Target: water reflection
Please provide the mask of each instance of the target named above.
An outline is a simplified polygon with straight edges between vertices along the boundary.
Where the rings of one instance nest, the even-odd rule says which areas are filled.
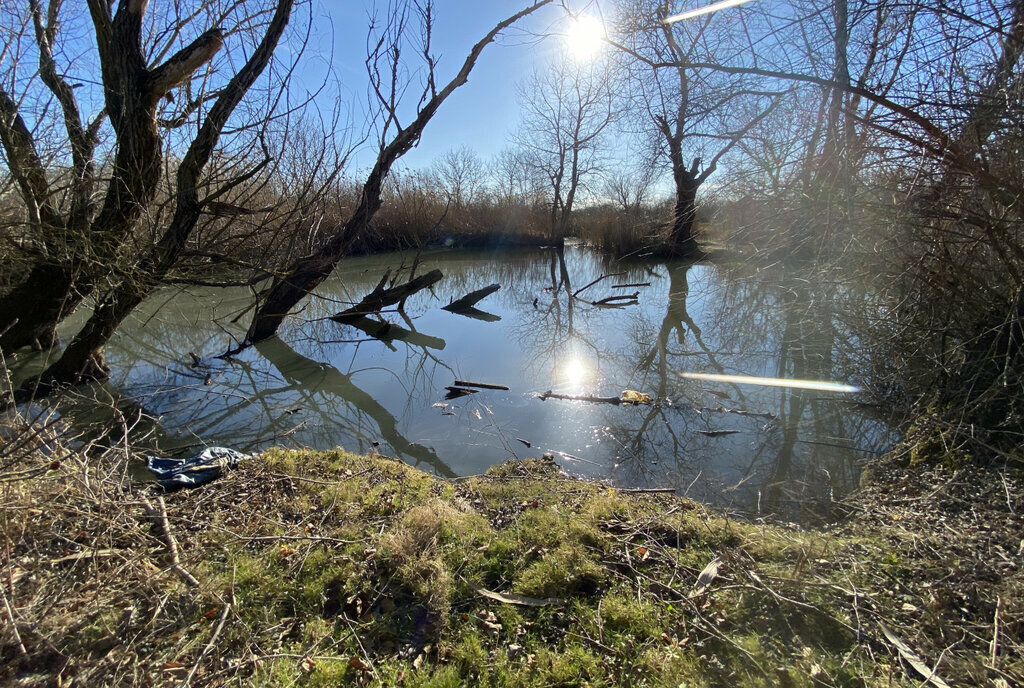
[[[446,476],[476,473],[499,461],[544,451],[558,452],[567,470],[629,486],[673,487],[694,497],[754,512],[781,512],[797,518],[806,504],[827,501],[856,486],[859,462],[890,442],[887,429],[842,396],[814,390],[741,385],[734,379],[681,377],[683,373],[853,382],[855,373],[844,366],[857,342],[838,317],[847,302],[867,297],[863,287],[814,279],[813,273],[720,266],[607,260],[576,247],[564,250],[491,254],[466,252],[425,255],[420,270],[440,269],[446,276],[433,290],[410,297],[405,310],[342,325],[327,319],[341,303],[358,301],[401,256],[382,256],[348,260],[282,335],[227,363],[213,358],[243,333],[233,317],[248,304],[249,294],[243,290],[167,292],[148,304],[109,347],[108,359],[115,369],[114,384],[161,418],[170,440],[224,444],[249,449],[279,444],[381,451]],[[628,388],[651,394],[653,404],[632,406],[534,398],[543,391],[615,397]],[[476,318],[444,311],[440,306],[495,281],[503,288],[480,303]],[[458,378],[508,385],[510,391],[488,390],[446,402],[444,388]],[[615,284],[640,284],[638,303],[614,309],[592,304],[622,291]],[[609,272],[620,275],[577,290]],[[202,356],[201,366],[192,365],[189,351]]]

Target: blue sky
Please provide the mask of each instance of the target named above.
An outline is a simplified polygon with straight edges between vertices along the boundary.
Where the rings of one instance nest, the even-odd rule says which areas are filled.
[[[428,126],[418,147],[403,158],[400,165],[412,168],[425,167],[448,150],[465,145],[472,147],[485,161],[505,147],[507,136],[520,119],[515,85],[559,50],[559,37],[550,36],[540,41],[512,28],[497,42],[487,47],[466,84],[448,99]],[[315,9],[313,48],[316,60],[311,63],[307,78],[313,88],[320,80],[315,64],[331,60],[334,74],[340,81],[341,93],[356,126],[362,126],[366,100],[366,39],[370,13],[374,5],[381,6],[384,2],[322,0]],[[503,0],[499,2],[482,2],[471,0],[437,0],[434,40],[435,52],[440,55],[439,83],[445,83],[455,74],[473,45],[500,21],[524,7],[526,0]],[[522,22],[523,28],[539,33],[565,30],[564,11],[556,7],[547,7]],[[326,105],[338,95],[333,85],[322,94],[320,102]],[[374,156],[369,151],[357,157],[357,165],[368,165]]]

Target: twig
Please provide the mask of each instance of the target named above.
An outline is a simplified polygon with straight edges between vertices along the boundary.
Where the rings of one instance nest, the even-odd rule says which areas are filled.
[[[8,619],[17,647],[19,656],[24,659],[28,657],[28,654],[16,625],[14,615],[5,591],[0,586],[0,595],[3,601],[6,615]]]
[[[992,640],[990,644],[990,667],[994,669],[998,669],[999,640],[1000,626],[1001,596],[997,595],[997,600],[993,623],[993,633]]]
[[[231,609],[231,604],[225,604],[217,624],[209,641],[193,665],[189,673],[179,686],[179,688],[187,688],[198,669],[202,661],[212,649],[216,642],[224,626]]]
[[[616,492],[632,494],[655,493],[675,493],[677,488],[613,488]]]
[[[142,503],[149,516],[158,522],[161,528],[164,541],[168,549],[171,559],[171,569],[184,581],[191,586],[197,588],[201,587],[197,579],[182,566],[176,542],[173,536],[167,516],[166,507],[162,497],[157,497],[157,502],[160,508],[156,509],[147,498],[143,496]]]
[[[623,272],[618,273],[612,273],[603,275],[582,287],[578,289],[572,293],[572,297],[577,297],[577,295],[594,285],[601,281],[610,277],[614,277],[621,276],[627,273]]]
[[[628,295],[610,296],[590,303],[595,306],[614,305],[629,305],[638,302],[639,291]]]
[[[381,681],[374,664],[371,659],[358,635],[355,630],[351,622],[346,614],[342,614],[341,617],[343,619],[356,642],[366,662],[377,681],[381,685]]]
[[[651,286],[651,282],[641,282],[639,283],[634,283],[614,285],[610,288],[616,289],[625,288],[647,287]]]

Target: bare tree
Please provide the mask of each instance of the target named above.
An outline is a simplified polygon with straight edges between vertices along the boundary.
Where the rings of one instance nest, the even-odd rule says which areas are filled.
[[[498,200],[505,205],[511,205],[524,203],[531,204],[541,186],[540,181],[536,179],[536,170],[532,167],[523,150],[515,147],[505,147],[490,164],[490,175]]]
[[[707,73],[694,69],[693,62],[711,62],[744,52],[743,32],[731,27],[721,27],[712,16],[687,22],[672,23],[667,21],[673,5],[662,0],[635,0],[624,6],[618,23],[619,36],[611,42],[617,47],[629,73],[635,112],[641,113],[640,122],[649,135],[661,143],[658,147],[672,174],[676,196],[670,242],[672,250],[679,255],[695,255],[700,252],[694,234],[698,190],[716,170],[719,163],[759,121],[779,103],[782,94],[779,90],[762,88],[740,78],[708,78]]]
[[[121,320],[152,288],[174,263],[207,202],[253,175],[269,161],[260,161],[238,178],[200,199],[197,192],[206,164],[217,149],[221,133],[235,109],[266,68],[292,14],[293,0],[247,4],[207,2],[163,8],[148,17],[144,0],[122,0],[113,12],[110,3],[90,0],[88,17],[77,16],[59,0],[51,0],[45,10],[38,0],[30,0],[28,9],[34,42],[18,42],[19,49],[4,51],[4,66],[16,91],[0,86],[0,143],[19,188],[25,214],[25,233],[33,243],[32,268],[0,301],[0,342],[6,351],[28,344],[51,345],[56,325],[96,288],[111,285],[84,329],[44,377],[52,381],[69,381],[105,374],[100,348]],[[173,218],[154,244],[137,246],[136,237],[151,217],[166,167],[174,171]],[[88,119],[84,114],[96,93],[80,88],[75,78],[97,61],[102,81],[102,108]],[[58,105],[62,132],[49,125],[48,113],[33,106],[50,98]],[[101,166],[97,158],[105,124],[110,122],[112,158]],[[61,37],[88,29],[95,34],[96,54],[89,54],[81,41]],[[37,60],[36,78],[21,78],[33,53]],[[167,155],[172,141],[183,146]],[[72,45],[84,55],[70,55]]]
[[[604,63],[596,60],[583,63],[563,54],[556,57],[544,71],[536,71],[519,89],[525,112],[522,123],[514,138],[526,161],[544,181],[548,197],[551,240],[559,246],[569,232],[571,216],[578,196],[586,179],[600,171],[602,137],[616,117],[612,91]]]
[[[274,335],[288,313],[330,274],[347,249],[366,229],[380,207],[383,185],[394,163],[417,144],[426,126],[444,102],[456,89],[465,84],[481,53],[501,32],[552,1],[540,0],[500,22],[473,47],[455,76],[440,89],[437,82],[437,58],[431,48],[434,14],[433,2],[399,2],[390,8],[389,18],[372,40],[367,65],[374,99],[379,108],[380,133],[377,159],[362,186],[359,202],[348,219],[313,253],[296,261],[263,292],[242,346],[246,346]],[[409,44],[412,20],[416,22],[420,38],[415,45],[424,66],[424,76],[412,122],[402,125],[402,101],[409,88],[402,56],[404,48]]]
[[[434,175],[443,186],[446,194],[451,198],[452,203],[456,209],[461,209],[473,203],[477,198],[484,183],[484,164],[480,158],[473,149],[467,146],[462,146],[448,151],[432,165],[432,171]]]
[[[621,211],[627,214],[636,214],[648,200],[651,193],[651,188],[655,180],[655,168],[645,161],[640,164],[631,166],[621,165],[604,173],[603,193]]]

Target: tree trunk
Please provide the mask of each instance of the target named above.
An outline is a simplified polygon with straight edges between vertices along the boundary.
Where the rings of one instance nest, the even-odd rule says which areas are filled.
[[[440,270],[436,269],[400,285],[385,289],[386,282],[389,275],[387,272],[375,289],[368,294],[356,305],[334,315],[331,319],[340,322],[363,317],[370,314],[378,313],[386,307],[397,304],[412,295],[423,289],[428,288],[442,279],[443,275]]]
[[[681,257],[692,257],[701,254],[694,235],[694,226],[696,214],[696,194],[703,180],[698,174],[700,159],[694,159],[689,169],[685,168],[681,154],[672,156],[673,172],[676,190],[676,202],[674,208],[673,223],[669,241],[671,253]]]
[[[0,352],[7,354],[26,346],[39,350],[51,347],[57,343],[56,324],[77,307],[82,299],[81,295],[68,288],[73,282],[73,276],[67,272],[67,266],[50,262],[35,265],[25,280],[0,300]]]
[[[201,210],[197,187],[206,164],[216,148],[223,127],[248,90],[267,66],[290,17],[293,0],[279,0],[275,13],[259,46],[224,88],[204,119],[177,171],[178,194],[175,213],[166,231],[146,255],[137,262],[132,273],[105,294],[99,305],[57,362],[50,366],[32,385],[37,392],[49,393],[56,385],[73,384],[106,377],[109,372],[101,350],[121,323],[152,291],[172,268],[197,221]],[[195,64],[203,64],[221,46],[220,29],[214,29],[206,33],[151,74],[150,79],[164,88],[189,75]],[[155,109],[153,127],[155,132]]]

